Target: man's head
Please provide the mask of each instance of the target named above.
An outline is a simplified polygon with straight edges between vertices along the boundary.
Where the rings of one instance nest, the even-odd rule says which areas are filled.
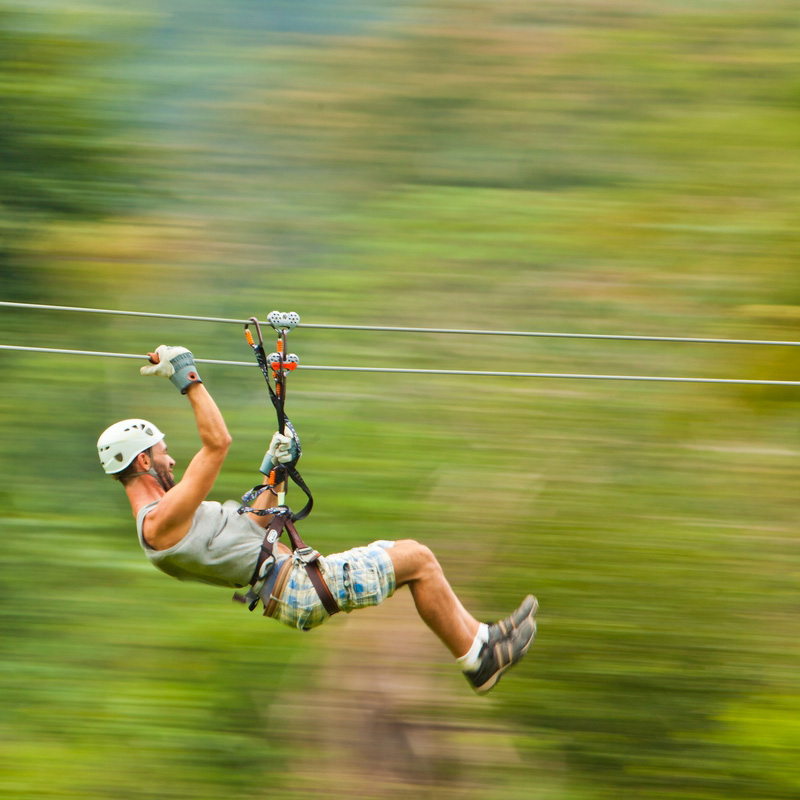
[[[167,454],[166,446],[163,441],[164,435],[154,424],[142,419],[128,419],[113,424],[102,433],[97,442],[99,457],[104,470],[125,484],[131,479],[143,474],[149,474],[156,478],[166,491],[173,486],[172,467],[175,463]]]

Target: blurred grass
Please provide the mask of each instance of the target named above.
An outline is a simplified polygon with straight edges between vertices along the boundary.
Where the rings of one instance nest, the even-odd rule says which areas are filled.
[[[193,422],[177,392],[139,378],[134,361],[4,353],[0,372],[2,433],[0,791],[9,798],[209,798],[268,790],[276,796],[596,798],[795,798],[800,787],[797,677],[797,392],[786,388],[297,373],[290,388],[291,415],[305,443],[303,468],[318,501],[302,535],[325,552],[380,538],[414,536],[431,545],[468,606],[485,620],[503,615],[529,590],[540,596],[540,635],[529,659],[486,700],[473,698],[445,651],[424,632],[404,598],[303,636],[247,614],[220,591],[172,582],[148,567],[138,550],[126,498],[98,471],[93,443],[103,427],[124,416],[146,415],[166,431],[180,471],[198,446]],[[1,274],[4,294],[40,302],[239,318],[292,309],[314,322],[798,340],[798,2],[522,3],[349,4],[338,17],[318,4],[169,2],[128,12],[102,1],[72,13],[57,0],[28,7],[30,28],[68,39],[80,18],[96,21],[92,70],[76,70],[71,97],[90,97],[131,149],[117,158],[146,179],[147,211],[125,212],[132,187],[98,175],[105,214],[18,216]],[[298,329],[291,343],[303,363],[792,379],[797,371],[795,349],[334,332]],[[162,341],[188,345],[200,358],[249,359],[238,326],[2,309],[4,343],[143,353]],[[235,443],[213,499],[234,497],[250,486],[273,424],[259,370],[208,366],[201,372],[227,417]],[[48,162],[31,157],[22,169],[5,149],[0,172],[65,191]],[[96,165],[81,157],[74,190]],[[28,64],[40,59],[32,38]]]

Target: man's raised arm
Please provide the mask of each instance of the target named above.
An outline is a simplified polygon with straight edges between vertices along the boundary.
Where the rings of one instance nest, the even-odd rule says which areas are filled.
[[[191,353],[187,349],[162,345],[151,356],[152,365],[141,368],[142,374],[153,374],[168,377],[189,400],[194,413],[201,442],[201,448],[188,465],[181,481],[168,491],[146,518],[147,541],[158,550],[173,546],[189,531],[195,511],[211,490],[229,450],[231,439],[220,410],[198,376]]]

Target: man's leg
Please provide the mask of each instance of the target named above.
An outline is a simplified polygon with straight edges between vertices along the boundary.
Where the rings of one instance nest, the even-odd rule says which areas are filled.
[[[467,680],[477,693],[483,694],[491,690],[504,672],[523,658],[535,638],[536,626],[533,616],[538,608],[534,596],[527,596],[521,606],[506,619],[492,625],[482,624],[469,614],[451,588],[437,560],[429,548],[413,540],[400,540],[387,550],[394,566],[396,586],[408,585],[420,616],[457,659]]]
[[[398,540],[387,552],[393,562],[397,587],[408,585],[421,618],[441,640],[456,658],[464,655],[470,648],[478,632],[480,623],[466,610],[450,586],[435,556],[429,548],[413,540]]]

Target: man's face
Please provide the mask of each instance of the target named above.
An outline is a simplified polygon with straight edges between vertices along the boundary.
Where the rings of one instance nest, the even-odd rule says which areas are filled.
[[[175,462],[168,453],[166,443],[162,440],[152,447],[151,452],[152,463],[158,477],[158,481],[166,492],[175,485],[173,473],[173,469]]]

